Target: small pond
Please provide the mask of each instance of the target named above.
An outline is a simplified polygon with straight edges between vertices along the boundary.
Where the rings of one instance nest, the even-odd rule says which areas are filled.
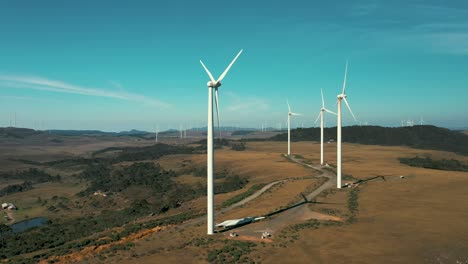
[[[35,217],[37,218],[33,218],[18,222],[10,226],[12,230],[14,233],[18,233],[30,228],[44,225],[45,224],[46,224],[48,219],[44,217]]]

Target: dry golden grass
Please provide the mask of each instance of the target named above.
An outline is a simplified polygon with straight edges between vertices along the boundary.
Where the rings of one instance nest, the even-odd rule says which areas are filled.
[[[276,185],[256,199],[242,206],[241,208],[233,210],[224,214],[217,219],[216,222],[221,222],[225,220],[245,217],[250,216],[262,216],[277,210],[282,206],[299,202],[303,200],[301,194],[310,186],[320,181],[317,179],[305,179],[301,180],[287,181]]]
[[[44,183],[35,185],[33,189],[26,192],[20,192],[12,194],[2,198],[3,201],[15,204],[20,209],[14,212],[14,217],[16,221],[20,221],[29,218],[42,216],[53,217],[59,216],[48,211],[47,208],[52,205],[52,197],[56,196],[59,197],[65,197],[70,199],[75,198],[74,195],[78,192],[83,189],[83,185],[75,184],[67,184],[57,183]],[[42,203],[46,200],[50,202],[42,206]],[[65,213],[69,216],[72,212]]]
[[[442,171],[410,167],[399,163],[397,157],[406,157],[430,155],[434,158],[455,158],[466,162],[468,158],[447,152],[396,147],[370,146],[350,144],[343,144],[343,173],[362,179],[377,175],[384,175],[388,181],[374,180],[360,186],[359,200],[359,210],[356,223],[346,225],[321,227],[315,230],[304,229],[300,231],[299,240],[289,243],[286,248],[270,246],[257,246],[251,257],[264,263],[437,263],[437,257],[451,264],[460,259],[464,261],[468,260],[468,211],[465,203],[468,199],[468,173]],[[299,165],[284,161],[280,155],[287,146],[281,142],[250,142],[246,152],[232,152],[225,150],[216,152],[217,167],[225,166],[234,170],[241,175],[248,175],[259,181],[268,181],[297,176],[306,176],[311,172]],[[167,263],[196,262],[205,263],[207,248],[195,248],[191,246],[181,249],[176,246],[167,247],[161,246],[165,249],[143,257],[125,260],[121,262],[148,263],[159,261]],[[242,208],[235,209],[223,216],[227,218],[256,211],[264,203],[281,205],[290,201],[286,198],[288,193],[282,186],[246,205]],[[347,214],[347,200],[349,189],[346,189],[316,200],[335,204],[311,205],[310,209],[331,208],[340,210],[343,215]],[[180,245],[189,236],[204,237],[205,229],[204,225],[189,230],[177,231],[170,235],[157,234],[154,238],[162,244],[166,241]],[[319,144],[307,142],[298,142],[293,144],[292,151],[315,163],[319,161]],[[326,159],[333,165],[336,156],[334,144],[327,144],[325,150]],[[140,249],[152,249],[154,241],[142,241]],[[299,190],[291,187],[291,200]],[[195,157],[200,163],[204,162],[204,156]],[[201,206],[205,206],[205,199],[200,199]],[[400,175],[410,176],[400,180]],[[221,239],[224,235],[214,236]]]

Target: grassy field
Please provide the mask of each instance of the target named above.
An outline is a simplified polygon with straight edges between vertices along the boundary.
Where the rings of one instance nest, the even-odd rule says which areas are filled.
[[[399,163],[397,158],[402,156],[429,155],[435,158],[454,158],[467,162],[467,157],[439,151],[420,150],[400,147],[365,146],[359,145],[343,144],[343,172],[359,179],[365,179],[372,176],[385,175],[386,181],[376,179],[360,185],[357,197],[358,207],[356,222],[302,229],[287,242],[282,242],[260,243],[249,256],[254,261],[264,263],[452,263],[468,260],[468,225],[465,220],[468,216],[465,203],[468,197],[465,187],[468,183],[468,174],[464,172],[450,172],[410,167]],[[159,261],[170,263],[190,262],[195,263],[206,263],[209,251],[218,248],[229,239],[226,233],[213,236],[213,241],[193,247],[190,241],[196,238],[205,238],[205,225],[187,229],[177,229],[152,235],[138,243],[136,247],[128,252],[122,252],[117,258],[123,263],[153,263]],[[255,179],[269,180],[308,175],[307,171],[302,166],[286,162],[279,156],[287,148],[285,143],[257,142],[248,144],[248,152],[217,151],[218,164],[227,164],[253,177],[255,173],[261,174]],[[235,209],[222,217],[227,218],[248,215],[270,205],[279,205],[291,202],[306,184],[298,181],[283,184],[258,198],[257,202],[248,203],[240,209]],[[339,191],[332,191],[316,200],[327,204],[310,204],[309,208],[314,211],[331,213],[346,219],[350,214],[348,203],[349,196],[352,189],[343,189]],[[292,145],[292,151],[315,163],[319,160],[319,144],[307,142],[297,142]],[[327,144],[325,150],[326,159],[333,165],[335,157],[334,145]],[[271,160],[276,164],[281,164],[273,174],[263,172],[270,169]],[[248,161],[255,157],[261,161],[249,165]],[[268,163],[263,157],[272,157]],[[406,175],[405,179],[400,179],[399,175]],[[170,241],[168,245],[163,242]]]
[[[289,214],[291,218],[279,224],[274,221],[281,216],[246,227],[254,235],[236,240],[231,239],[227,233],[220,233],[207,238],[204,217],[181,225],[167,227],[162,230],[129,240],[129,246],[123,249],[91,253],[82,258],[74,256],[70,259],[80,259],[80,263],[206,263],[215,250],[224,250],[233,255],[260,263],[452,263],[468,261],[468,213],[466,209],[468,173],[434,170],[407,166],[398,161],[399,157],[429,156],[434,159],[453,158],[468,163],[468,157],[441,151],[422,150],[403,147],[390,147],[350,144],[343,144],[343,173],[357,179],[365,179],[376,176],[384,176],[386,181],[380,179],[371,180],[356,187],[338,190],[334,188],[324,192],[312,203],[305,204],[304,208]],[[215,152],[215,171],[226,171],[248,178],[249,182],[245,187],[239,190],[215,196],[215,206],[219,209],[226,200],[247,191],[251,187],[257,184],[265,184],[280,180],[287,180],[274,186],[254,200],[216,217],[216,222],[248,216],[259,216],[303,201],[301,193],[308,193],[322,183],[323,179],[315,178],[319,172],[287,160],[283,155],[287,147],[286,142],[248,142],[246,151],[234,151],[226,147]],[[100,198],[96,197],[77,198],[73,196],[85,187],[83,183],[68,181],[66,177],[64,183],[45,183],[30,191],[6,196],[22,209],[15,214],[18,219],[37,216],[67,217],[96,210],[87,206]],[[182,172],[185,168],[206,166],[206,154],[165,156],[155,161],[164,168]],[[313,165],[319,163],[319,144],[312,142],[293,142],[291,151]],[[69,212],[50,213],[47,209],[54,201],[54,196],[77,200],[82,209],[74,208]],[[181,212],[205,210],[207,197],[200,197],[171,210],[170,214]],[[176,177],[177,182],[187,184],[202,184],[207,178],[186,174]],[[325,161],[334,166],[336,158],[336,144],[325,144]],[[251,230],[266,228],[278,229],[270,240],[259,240],[260,234]],[[76,150],[72,155],[88,155],[91,151],[107,145],[100,143]],[[145,197],[146,190],[132,186],[122,196]],[[247,239],[253,240],[256,246],[250,250],[243,250]],[[332,215],[341,221],[328,221],[310,222],[309,218],[332,219]],[[57,149],[52,148],[50,158],[55,157]],[[126,201],[116,199],[117,207]],[[145,221],[153,218],[149,216],[137,221]],[[49,203],[41,205],[45,199]]]

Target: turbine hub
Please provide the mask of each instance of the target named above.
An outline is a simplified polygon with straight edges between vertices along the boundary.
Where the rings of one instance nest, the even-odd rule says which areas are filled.
[[[207,86],[213,88],[217,88],[221,86],[221,82],[215,82],[214,84],[214,82],[210,80],[210,81],[207,82]]]
[[[348,97],[344,94],[341,94],[337,95],[338,100],[339,99],[342,99]]]

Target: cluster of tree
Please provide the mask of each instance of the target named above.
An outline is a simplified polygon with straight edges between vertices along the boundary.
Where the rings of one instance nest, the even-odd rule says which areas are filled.
[[[148,134],[148,132],[133,129],[129,131],[113,132],[105,132],[97,130],[49,130],[49,133],[52,134],[66,136],[140,136]]]
[[[1,247],[5,258],[44,249],[53,248],[74,247],[68,242],[89,236],[106,229],[126,224],[142,216],[152,213],[162,213],[179,206],[183,203],[206,194],[206,185],[198,184],[193,186],[177,183],[173,180],[176,175],[174,171],[165,170],[158,165],[151,162],[145,163],[138,163],[122,168],[114,168],[108,163],[92,164],[78,176],[91,182],[89,188],[80,194],[84,195],[99,190],[114,192],[120,192],[131,186],[142,186],[149,187],[152,193],[152,203],[145,200],[136,200],[127,208],[118,211],[104,210],[100,214],[68,219],[50,221],[47,225],[31,229],[21,233],[9,233],[2,237],[7,242]],[[216,193],[228,192],[242,188],[247,184],[248,180],[237,175],[222,175],[223,181],[215,184]]]
[[[25,181],[21,184],[15,184],[9,185],[5,187],[0,189],[0,197],[3,196],[5,196],[14,193],[27,191],[32,189],[33,188],[32,183],[31,181]]]
[[[173,178],[177,176],[175,172],[171,170],[164,170],[159,164],[155,164],[151,162],[144,163],[138,162],[121,169],[114,169],[110,164],[102,163],[91,165],[78,176],[89,181],[90,185],[87,189],[80,193],[80,195],[88,195],[98,190],[109,192],[121,192],[132,186],[140,186],[149,187],[155,195],[160,195],[162,203],[164,208],[176,207],[183,202],[200,196],[205,194],[206,189],[206,185],[198,185],[192,186],[181,184],[176,184]],[[217,179],[223,179],[222,181],[215,183],[215,194],[229,192],[243,188],[248,182],[247,178],[232,174],[226,170],[223,170],[214,174]],[[182,173],[184,174],[192,172],[197,176],[206,176],[206,167],[196,167]]]
[[[209,251],[207,257],[208,262],[216,264],[235,263],[256,263],[252,258],[250,258],[249,253],[253,251],[253,248],[257,246],[255,243],[248,241],[233,241],[227,240],[220,249],[214,249]]]
[[[152,147],[136,148],[121,148],[122,152],[116,157],[108,159],[76,159],[69,161],[88,166],[77,177],[87,181],[90,185],[79,195],[87,195],[98,190],[106,192],[122,192],[133,186],[142,187],[147,189],[152,199],[145,199],[133,200],[129,207],[121,210],[104,210],[95,214],[73,218],[55,219],[40,227],[35,227],[20,233],[14,233],[0,226],[2,240],[0,258],[8,258],[41,250],[42,254],[33,256],[34,260],[43,258],[52,252],[58,254],[87,245],[98,243],[96,239],[89,239],[94,234],[113,227],[129,225],[140,217],[150,214],[160,214],[179,206],[185,202],[201,196],[206,195],[206,185],[200,183],[193,185],[180,184],[175,182],[176,173],[171,170],[166,170],[159,165],[152,162],[137,162],[125,167],[112,166],[112,164],[126,160],[141,160],[152,159],[165,155],[180,153],[197,153],[197,148],[173,146],[158,144]],[[228,192],[242,188],[247,184],[248,180],[237,175],[233,175],[225,170],[219,175],[222,180],[215,183],[216,193]],[[41,174],[39,170],[33,169],[22,173],[23,177],[30,177]],[[54,164],[66,164],[66,161],[61,161]],[[45,179],[43,174],[36,179]]]
[[[30,169],[20,171],[1,173],[0,175],[0,179],[19,179],[27,181],[29,181],[34,184],[37,183],[56,181],[60,181],[62,177],[58,174],[55,176],[49,174],[41,170],[34,168],[28,168]]]
[[[213,140],[214,146],[215,149],[220,149],[224,147],[231,147],[231,149],[239,151],[243,151],[246,148],[244,143],[236,140],[229,140],[224,138],[222,139],[217,138]],[[197,143],[203,145],[198,149],[202,149],[206,150],[207,141],[208,140],[204,139],[197,142]]]
[[[157,159],[165,155],[182,154],[189,154],[198,153],[199,149],[193,147],[185,146],[179,146],[159,143],[151,146],[141,147],[130,147],[122,148],[122,152],[115,158],[118,162],[123,161],[135,161],[144,160]]]
[[[30,165],[43,166],[47,166],[68,167],[82,165],[89,165],[105,163],[111,164],[126,161],[135,161],[157,159],[165,155],[182,154],[195,154],[205,150],[205,149],[183,146],[170,145],[158,143],[152,146],[140,147],[111,147],[99,150],[93,153],[93,156],[110,151],[122,151],[115,158],[83,158],[83,157],[43,162],[39,162],[21,159],[16,160]]]
[[[237,151],[244,151],[246,149],[245,144],[246,143],[241,142],[239,143],[232,143],[231,145],[231,149]]]
[[[142,222],[134,222],[135,215],[128,215],[132,212],[126,211],[118,211],[116,212],[106,211],[99,215],[71,219],[63,221],[50,221],[44,226],[30,229],[21,233],[13,233],[9,227],[4,225],[0,225],[0,259],[4,260],[8,258],[11,263],[35,263],[50,256],[59,256],[79,250],[87,246],[97,246],[112,242],[144,229],[149,229],[158,226],[177,224],[185,221],[194,217],[201,216],[196,212],[187,212],[169,216],[150,221]],[[98,233],[114,226],[122,226],[121,231],[98,235]],[[39,251],[37,254],[28,254],[28,257],[20,256],[21,254],[34,252]],[[24,249],[18,248],[23,246]]]
[[[104,163],[100,163],[95,165],[91,165],[81,173],[80,177],[90,181],[90,185],[85,192],[89,193],[98,190],[109,192],[120,192],[126,189],[130,186],[140,185],[150,187],[155,192],[163,192],[172,188],[174,184],[171,178],[175,176],[175,172],[171,170],[165,170],[160,166],[151,162],[142,163],[138,162],[121,169],[113,169],[111,165]]]
[[[419,167],[433,169],[452,171],[461,171],[468,172],[468,164],[465,164],[459,161],[454,159],[450,159],[434,160],[428,157],[423,158],[417,156],[412,158],[399,158],[400,163],[415,167]]]
[[[9,185],[1,189],[0,190],[0,196],[5,196],[14,193],[27,191],[33,189],[33,184],[41,183],[46,182],[61,181],[61,177],[58,173],[55,177],[43,171],[39,170],[35,168],[31,168],[26,170],[20,171],[1,173],[0,175],[0,179],[7,180],[24,180],[24,182],[20,184],[15,184]]]
[[[249,182],[247,178],[236,175],[230,175],[226,177],[225,176],[224,181],[215,183],[214,188],[215,194],[226,193],[240,189],[244,188],[245,185]]]
[[[242,130],[238,130],[231,133],[232,136],[240,136],[250,134],[256,132],[254,131]]]
[[[371,126],[355,126],[343,127],[342,138],[344,142],[375,145],[398,146],[406,146],[423,149],[432,149],[449,151],[459,153],[464,155],[468,155],[468,135],[447,129],[428,125],[419,125],[410,127],[397,127],[393,128],[389,127]],[[320,141],[320,128],[299,128],[291,131],[291,141]],[[336,127],[324,128],[325,141],[331,139],[336,140]],[[287,141],[287,133],[283,133],[272,137],[267,140]]]
[[[32,129],[23,128],[7,127],[5,128],[0,128],[0,137],[2,137],[19,138],[19,139],[27,137],[33,135],[43,133]]]
[[[50,220],[45,225],[29,229],[19,233],[14,233],[8,226],[0,225],[0,259],[12,258],[16,256],[41,250],[40,255],[36,255],[28,262],[37,263],[39,259],[46,257],[50,254],[55,255],[65,254],[73,250],[79,249],[85,246],[95,245],[99,245],[101,240],[97,239],[94,235],[107,229],[119,226],[124,226],[123,231],[112,236],[110,240],[115,241],[122,237],[139,230],[143,228],[150,228],[160,225],[179,223],[197,215],[192,212],[168,217],[150,222],[142,223],[134,223],[135,219],[151,212],[152,208],[145,200],[135,202],[127,209],[116,211],[104,210],[99,214],[80,217]],[[13,263],[24,263],[18,260]],[[42,250],[48,250],[47,254]]]

